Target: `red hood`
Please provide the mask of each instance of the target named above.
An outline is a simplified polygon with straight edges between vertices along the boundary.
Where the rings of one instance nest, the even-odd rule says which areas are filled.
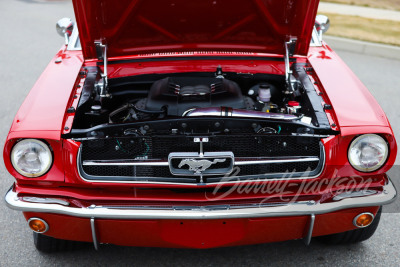
[[[319,0],[117,0],[73,0],[84,57],[88,59],[96,57],[95,41],[102,41],[108,45],[108,57],[116,57],[148,53],[198,51],[227,51],[284,54],[284,43],[293,37],[298,39],[295,54],[307,55]]]

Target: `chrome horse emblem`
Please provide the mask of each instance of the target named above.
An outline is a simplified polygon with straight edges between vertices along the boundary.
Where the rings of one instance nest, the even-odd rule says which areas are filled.
[[[226,159],[215,159],[212,161],[204,159],[203,160],[189,159],[183,159],[180,163],[178,167],[181,168],[186,165],[190,166],[189,167],[189,171],[193,171],[196,174],[200,174],[208,169],[213,165],[217,164],[218,163],[222,163],[226,161]]]

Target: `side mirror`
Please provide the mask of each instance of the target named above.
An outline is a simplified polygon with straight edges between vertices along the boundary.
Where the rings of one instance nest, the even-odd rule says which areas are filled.
[[[320,40],[322,40],[322,35],[327,32],[330,26],[330,21],[328,17],[324,15],[317,15],[316,17],[315,26],[317,31],[319,35]]]
[[[56,29],[58,34],[65,38],[65,44],[68,45],[69,41],[69,37],[71,36],[73,29],[74,25],[73,21],[69,18],[63,18],[59,20],[56,25]]]

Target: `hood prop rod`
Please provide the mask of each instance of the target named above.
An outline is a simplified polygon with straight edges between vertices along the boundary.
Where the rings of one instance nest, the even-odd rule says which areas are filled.
[[[290,38],[289,42],[285,42],[285,53],[284,57],[285,65],[285,69],[286,89],[285,94],[293,94],[295,90],[293,85],[292,76],[293,73],[290,67],[290,57],[293,57],[296,46],[297,40],[297,38]]]
[[[95,43],[97,55],[98,60],[102,60],[104,65],[104,70],[102,74],[101,73],[102,82],[97,84],[98,87],[100,87],[100,97],[104,98],[105,97],[111,97],[108,93],[108,66],[107,49],[107,45],[100,41],[95,41]]]

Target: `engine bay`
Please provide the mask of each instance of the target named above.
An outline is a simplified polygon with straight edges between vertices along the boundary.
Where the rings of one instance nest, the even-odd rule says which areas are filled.
[[[109,80],[108,87],[109,96],[101,97],[101,82],[100,71],[93,67],[87,69],[86,80],[76,112],[73,129],[86,129],[101,125],[116,125],[159,120],[195,117],[228,117],[288,121],[295,122],[312,127],[320,126],[311,98],[319,97],[314,90],[307,90],[299,72],[293,77],[290,91],[288,87],[284,76],[267,74],[256,74],[224,73],[221,67],[217,67],[215,73],[187,73],[153,74],[119,78]]]

